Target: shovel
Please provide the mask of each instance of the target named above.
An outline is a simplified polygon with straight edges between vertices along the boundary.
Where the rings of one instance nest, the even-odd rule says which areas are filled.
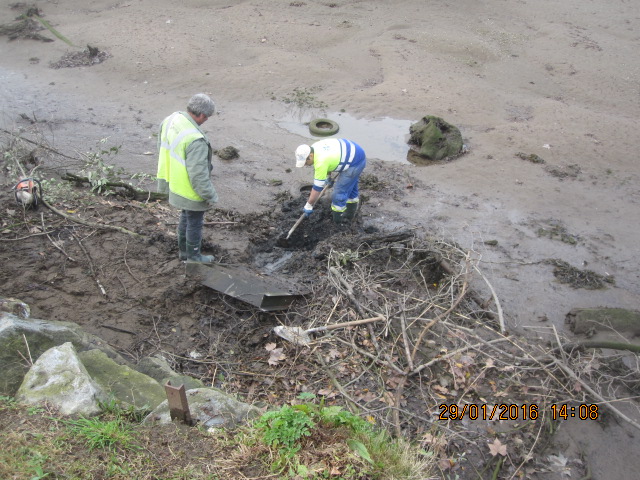
[[[290,342],[300,345],[307,346],[311,341],[310,333],[341,328],[349,326],[359,325],[378,321],[385,320],[384,316],[380,315],[375,317],[352,321],[312,328],[305,330],[299,327],[276,326],[273,331],[279,336]]]
[[[289,239],[289,238],[292,234],[294,231],[304,219],[306,215],[303,213],[289,231],[285,239]],[[329,186],[329,182],[327,182],[321,191],[314,205],[317,204],[320,199]],[[340,171],[336,176],[334,181],[337,180],[337,179],[340,174]]]

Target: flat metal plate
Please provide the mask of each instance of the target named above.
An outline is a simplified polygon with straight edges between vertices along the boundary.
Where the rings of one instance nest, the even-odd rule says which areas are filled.
[[[188,276],[195,277],[201,284],[255,306],[264,311],[273,311],[286,309],[298,298],[302,297],[305,292],[301,292],[296,287],[285,280],[263,276],[244,267],[232,267],[216,264],[187,263],[186,270]]]

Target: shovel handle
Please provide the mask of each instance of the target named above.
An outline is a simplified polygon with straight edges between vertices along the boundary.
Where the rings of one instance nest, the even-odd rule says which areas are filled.
[[[305,214],[303,213],[289,231],[286,237],[286,239],[290,239],[289,238],[294,231],[304,219],[305,218]],[[328,181],[327,183],[323,188],[320,193],[317,199],[316,198],[316,203],[319,201],[322,196],[329,186],[329,185]],[[339,171],[334,180],[338,178],[341,172],[340,173]]]
[[[289,238],[294,231],[298,226],[304,219],[305,218],[305,214],[303,213],[296,222],[293,226],[289,231],[286,237],[286,239],[290,239]]]
[[[344,327],[370,323],[378,321],[385,320],[385,317],[381,315],[375,317],[346,322],[318,327],[313,328],[306,330],[307,333],[311,333],[315,332],[335,329]]]

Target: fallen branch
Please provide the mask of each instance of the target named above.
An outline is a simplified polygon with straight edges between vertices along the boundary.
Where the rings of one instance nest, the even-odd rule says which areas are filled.
[[[131,196],[134,200],[147,201],[165,200],[169,197],[167,194],[137,189],[131,185],[124,182],[107,181],[104,185],[108,187],[117,188],[122,188],[128,191]],[[60,178],[67,181],[79,183],[86,183],[91,185],[91,181],[86,177],[82,177],[68,172]]]
[[[640,430],[640,424],[639,424],[616,408],[608,401],[594,390],[585,382],[581,379],[578,376],[573,370],[555,358],[551,358],[554,364],[562,370],[569,376],[583,387],[597,402],[606,406],[618,417],[636,428]]]
[[[80,224],[94,228],[101,229],[108,229],[115,230],[120,232],[125,233],[138,238],[142,238],[143,236],[122,227],[100,224],[90,222],[68,215],[52,206],[42,197],[42,203],[54,213],[76,223]]]
[[[566,353],[576,349],[587,349],[585,348],[600,349],[625,350],[635,353],[640,353],[640,345],[620,342],[591,340],[581,342],[569,343],[562,345],[562,348]]]

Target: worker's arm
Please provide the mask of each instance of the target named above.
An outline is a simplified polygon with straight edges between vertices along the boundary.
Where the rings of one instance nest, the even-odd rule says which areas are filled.
[[[308,199],[308,203],[314,206],[319,197],[321,192],[314,189],[312,189]]]
[[[205,139],[196,139],[187,147],[186,156],[186,166],[190,182],[194,191],[208,203],[212,204],[218,201],[218,195],[214,187],[210,177],[209,146]]]

